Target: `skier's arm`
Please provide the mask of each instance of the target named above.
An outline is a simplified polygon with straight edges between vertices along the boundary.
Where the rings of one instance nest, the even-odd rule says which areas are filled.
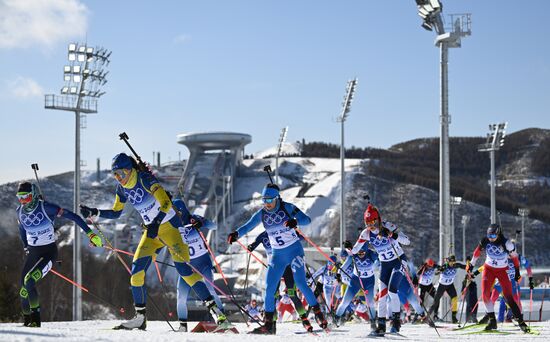
[[[370,232],[368,229],[364,229],[361,233],[358,239],[352,249],[352,253],[355,254],[360,250],[367,241],[369,241]]]
[[[115,200],[114,205],[113,203],[112,209],[98,209],[98,217],[109,219],[116,219],[120,217],[124,208],[127,199],[125,195],[121,185],[118,185],[116,189]]]
[[[200,228],[204,228],[210,230],[215,229],[217,228],[215,223],[213,221],[206,219],[203,217],[199,215],[192,215],[192,219],[195,221],[197,221],[201,222],[201,224]]]
[[[245,235],[261,223],[261,220],[262,208],[255,213],[253,215],[247,222],[236,230],[238,237],[241,237]]]
[[[344,271],[342,270],[346,270],[352,262],[352,260],[353,256],[348,256],[345,261],[343,265],[342,266],[338,268],[338,273],[343,274],[344,274]]]
[[[456,262],[454,266],[456,268],[466,269],[466,264],[461,263],[457,262]]]
[[[290,203],[285,203],[285,209],[289,214],[290,212],[291,219],[294,218],[297,222],[298,225],[301,226],[307,225],[311,223],[311,218],[294,205]]]
[[[28,242],[26,236],[26,232],[25,230],[19,221],[18,219],[19,231],[21,240],[23,244],[23,247],[26,248],[28,247]]]
[[[476,263],[477,260],[481,254],[482,249],[483,251],[483,246],[482,242],[480,242],[474,251],[472,255],[472,258],[470,262],[472,268],[473,267],[474,267]]]
[[[326,266],[323,266],[321,267],[316,271],[312,274],[311,278],[314,280],[315,280],[321,275],[322,275],[325,270]]]
[[[256,239],[252,243],[248,245],[248,250],[250,251],[254,251],[262,241],[265,235],[267,235],[267,232],[264,231],[256,237]]]
[[[87,234],[91,233],[91,229],[90,229],[82,218],[71,211],[67,209],[59,207],[58,205],[52,203],[44,202],[44,208],[47,214],[52,221],[57,217],[62,217],[70,220],[74,222]]]
[[[409,245],[410,243],[410,241],[406,234],[402,232],[398,233],[392,233],[391,237],[402,245]]]

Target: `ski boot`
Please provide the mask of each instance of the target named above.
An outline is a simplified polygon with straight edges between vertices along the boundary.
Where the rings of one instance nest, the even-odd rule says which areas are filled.
[[[401,325],[400,314],[399,312],[396,312],[392,314],[391,323],[390,333],[399,333]]]
[[[304,314],[300,316],[302,323],[303,327],[307,330],[305,331],[312,332],[313,330],[313,328],[308,318],[308,317],[307,313],[304,313]]]
[[[487,312],[478,322],[478,324],[487,324],[489,321],[489,315]]]
[[[322,329],[326,330],[328,327],[328,323],[324,315],[321,310],[319,305],[317,305],[313,307],[313,311],[315,316],[316,321]]]
[[[225,315],[219,308],[216,303],[213,299],[209,300],[204,301],[206,306],[207,306],[208,310],[214,319],[217,325],[222,325],[226,323],[227,319]]]
[[[380,318],[379,316],[378,321],[378,326],[368,335],[370,336],[374,336],[381,337],[385,335],[386,329],[386,319],[384,318]]]
[[[188,332],[188,328],[187,321],[181,320],[180,319],[180,324],[178,330],[180,332]]]
[[[136,313],[134,317],[128,321],[124,322],[117,326],[112,329],[119,330],[130,330],[134,329],[145,330],[146,328],[147,323],[146,314],[146,307],[137,307],[136,305],[135,309]]]
[[[372,331],[376,330],[377,326],[376,325],[376,320],[377,319],[374,318],[370,319],[370,325],[371,331]]]
[[[264,325],[254,329],[249,333],[251,334],[276,335],[276,323],[273,319],[274,313],[272,312],[266,312],[265,314],[265,318]]]
[[[457,312],[455,311],[453,311],[451,316],[451,320],[453,324],[458,324],[458,320],[456,316],[457,314]]]
[[[488,323],[486,327],[484,329],[485,331],[496,330],[497,328],[497,323],[496,318],[494,312],[490,313],[488,313],[489,317]]]
[[[530,328],[529,327],[525,322],[523,319],[523,315],[520,315],[517,320],[520,328],[524,333],[528,333],[530,332]]]
[[[29,327],[31,323],[31,315],[30,313],[28,314],[23,314],[23,315],[24,320],[23,327]]]
[[[335,326],[338,327],[343,326],[345,321],[345,318],[342,316],[335,316],[334,321]]]
[[[30,316],[30,322],[28,326],[29,327],[41,327],[40,308],[35,308],[37,309],[32,309]]]

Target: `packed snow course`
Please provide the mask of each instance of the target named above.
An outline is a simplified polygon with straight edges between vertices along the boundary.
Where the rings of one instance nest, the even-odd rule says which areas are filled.
[[[222,338],[224,342],[271,341],[288,339],[314,341],[346,341],[363,339],[367,338],[370,331],[369,324],[363,323],[349,323],[339,328],[335,328],[328,334],[324,332],[318,332],[317,336],[307,334],[299,323],[283,323],[277,324],[277,335],[257,335],[247,334],[255,325],[247,327],[245,323],[235,323],[240,334],[228,333],[211,333],[173,332],[165,321],[149,321],[146,331],[135,330],[131,331],[112,330],[113,326],[119,323],[119,321],[98,320],[98,321],[62,322],[44,322],[41,328],[29,328],[21,327],[22,323],[8,323],[0,324],[0,341],[81,341],[146,341],[150,342],[161,341],[220,341]],[[457,341],[501,341],[505,339],[509,341],[550,341],[550,321],[531,323],[532,334],[523,334],[519,328],[512,323],[499,324],[499,331],[488,333],[480,333],[484,326],[478,326],[461,330],[456,330],[457,324],[438,323],[439,339],[435,330],[426,324],[418,325],[405,324],[401,330],[401,335],[385,334],[387,336],[372,338],[378,340],[382,339],[391,340],[422,341],[450,340]],[[177,329],[178,323],[172,322],[173,327]],[[195,324],[190,322],[189,327],[193,328]]]

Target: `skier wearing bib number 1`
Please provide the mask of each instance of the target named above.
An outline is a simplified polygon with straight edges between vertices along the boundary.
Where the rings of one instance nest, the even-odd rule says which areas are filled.
[[[265,308],[265,325],[255,329],[250,333],[257,334],[276,334],[276,324],[274,319],[275,307],[275,294],[280,279],[288,265],[291,267],[296,285],[306,298],[308,303],[313,309],[316,319],[322,329],[326,329],[328,325],[312,290],[307,286],[304,256],[304,251],[298,235],[295,229],[300,225],[308,225],[312,220],[294,205],[283,201],[280,197],[278,186],[270,183],[265,186],[262,192],[263,207],[256,212],[244,225],[228,235],[228,244],[234,243],[261,223],[267,232],[273,252],[267,271],[266,282],[266,288],[264,304]]]
[[[375,250],[378,254],[381,266],[380,271],[378,311],[378,325],[375,331],[370,332],[372,336],[384,336],[386,329],[386,318],[391,318],[392,322],[391,333],[398,333],[401,325],[400,318],[400,313],[401,307],[398,292],[399,286],[404,276],[407,259],[400,245],[409,245],[410,242],[407,236],[402,232],[397,233],[397,228],[393,223],[381,220],[378,209],[371,204],[369,204],[364,214],[364,220],[366,227],[361,233],[355,245],[353,246],[352,253],[357,254],[361,249],[365,243],[369,243]]]
[[[92,208],[81,205],[81,215],[87,218],[94,216],[110,219],[115,219],[119,218],[126,203],[130,202],[139,213],[147,227],[142,236],[133,258],[130,282],[136,312],[135,317],[119,325],[114,329],[136,329],[145,330],[147,321],[146,316],[146,302],[147,294],[145,286],[145,274],[154,257],[163,247],[167,246],[174,262],[175,267],[178,273],[189,286],[196,292],[198,296],[206,305],[218,324],[226,323],[226,317],[218,307],[208,289],[201,275],[193,271],[189,264],[189,247],[182,240],[178,227],[183,226],[180,219],[173,208],[170,198],[158,181],[150,172],[138,170],[138,164],[133,158],[121,152],[112,159],[112,173],[117,182],[115,202],[111,210]]]
[[[178,215],[181,219],[183,224],[179,229],[183,242],[187,244],[189,248],[190,264],[194,267],[207,279],[206,285],[210,293],[218,306],[223,313],[223,304],[210,282],[213,282],[212,262],[208,249],[199,232],[201,228],[209,229],[215,229],[215,224],[211,221],[206,219],[198,215],[191,215],[183,200],[177,198],[172,200],[174,207],[179,211]],[[191,286],[180,277],[178,277],[177,288],[177,312],[180,323],[179,331],[184,332],[188,331],[187,321],[188,315],[187,304],[188,296],[191,290]]]
[[[53,223],[56,218],[61,217],[74,221],[88,236],[91,244],[97,247],[102,247],[102,241],[100,237],[94,234],[81,217],[68,210],[51,203],[42,200],[36,185],[25,181],[18,186],[17,197],[20,204],[17,210],[20,235],[27,257],[22,271],[21,288],[19,292],[22,305],[22,311],[24,318],[24,327],[41,327],[39,298],[36,288],[36,283],[45,277],[52,267],[57,257],[57,249]]]

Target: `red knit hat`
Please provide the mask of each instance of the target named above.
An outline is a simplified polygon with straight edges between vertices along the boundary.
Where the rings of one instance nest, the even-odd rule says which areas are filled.
[[[370,203],[364,213],[364,220],[365,224],[372,222],[375,220],[380,220],[380,216],[377,208],[375,207],[371,204]]]

